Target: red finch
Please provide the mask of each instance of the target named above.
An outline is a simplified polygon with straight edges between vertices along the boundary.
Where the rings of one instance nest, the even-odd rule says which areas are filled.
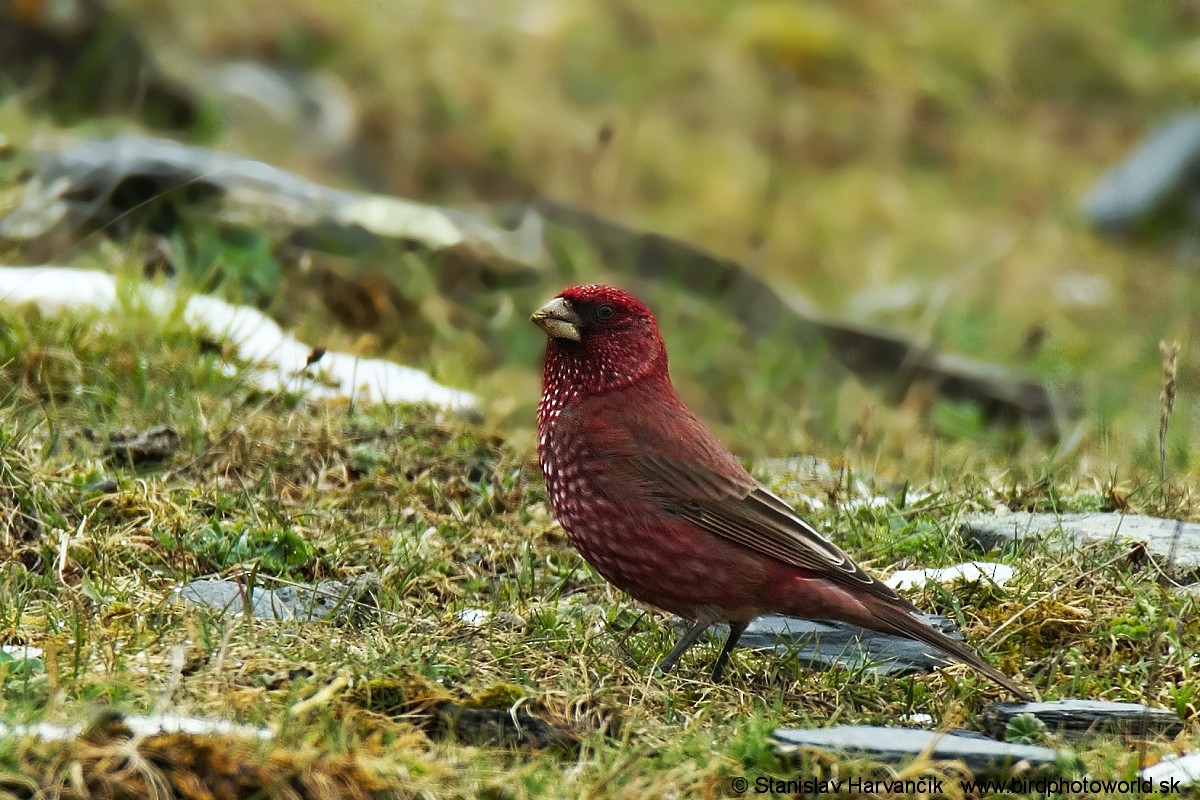
[[[634,598],[695,622],[658,667],[666,673],[713,622],[727,622],[731,630],[711,674],[718,681],[734,645],[752,619],[770,613],[843,622],[920,641],[967,663],[1021,698],[1029,695],[962,644],[943,635],[916,616],[917,608],[865,571],[757,481],[680,400],[669,377],[666,347],[650,310],[630,293],[613,287],[590,285],[566,289],[530,317],[547,335],[542,395],[538,409],[538,451],[553,509],[573,545],[605,579]]]

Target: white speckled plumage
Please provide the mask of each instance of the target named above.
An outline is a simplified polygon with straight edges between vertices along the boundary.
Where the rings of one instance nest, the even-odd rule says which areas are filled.
[[[749,620],[770,612],[845,622],[926,642],[968,663],[1020,696],[1020,688],[969,650],[916,618],[912,604],[869,574],[752,477],[677,396],[669,376],[665,346],[650,311],[632,295],[616,288],[592,285],[567,289],[530,318],[548,333],[541,402],[538,407],[538,452],[553,509],[573,545],[606,580],[636,598],[697,622],[660,666],[666,670],[712,621],[729,621],[732,633],[712,672],[718,677],[731,648]]]

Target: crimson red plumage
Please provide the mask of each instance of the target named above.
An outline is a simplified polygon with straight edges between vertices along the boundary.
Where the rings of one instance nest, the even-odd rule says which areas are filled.
[[[915,607],[868,574],[757,481],[680,400],[670,379],[665,345],[651,312],[634,295],[614,287],[590,285],[566,289],[530,317],[548,333],[542,395],[538,410],[538,450],[553,509],[572,543],[606,580],[637,599],[694,621],[694,625],[660,666],[665,672],[712,622],[729,622],[732,632],[714,666],[713,677],[718,679],[734,644],[751,619],[769,613],[839,621],[920,640],[973,666],[1020,697],[1026,693],[970,650],[913,616]]]

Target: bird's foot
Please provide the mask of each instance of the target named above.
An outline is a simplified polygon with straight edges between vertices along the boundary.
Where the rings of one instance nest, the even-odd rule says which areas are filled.
[[[672,650],[656,668],[656,673],[665,674],[673,669],[681,655],[695,643],[708,627],[712,624],[712,620],[702,619],[695,622],[691,628],[682,636]]]
[[[713,683],[720,683],[729,659],[730,654],[748,625],[748,622],[731,622],[729,634],[719,655],[713,666],[710,678]]]

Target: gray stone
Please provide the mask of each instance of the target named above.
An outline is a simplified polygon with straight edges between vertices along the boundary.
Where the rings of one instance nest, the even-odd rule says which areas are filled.
[[[378,585],[378,577],[372,573],[366,573],[349,582],[326,580],[314,586],[292,585],[273,590],[258,586],[247,589],[243,584],[229,580],[208,579],[194,581],[177,590],[177,596],[190,605],[214,608],[224,613],[243,615],[248,607],[252,617],[275,621],[293,620],[303,622],[321,619],[340,621],[351,619],[365,605],[374,606],[365,600]]]
[[[1004,775],[1015,766],[1022,764],[1037,768],[1053,765],[1059,757],[1055,750],[1046,747],[1008,743],[969,733],[945,733],[907,728],[876,726],[836,726],[823,729],[801,729],[779,728],[773,733],[777,750],[786,753],[798,748],[817,748],[841,755],[865,757],[882,763],[895,764],[928,754],[931,759],[961,761],[976,777]]]
[[[269,225],[274,229],[290,229],[292,244],[347,255],[396,243],[407,245],[418,243],[432,251],[451,248],[476,254],[498,274],[535,276],[546,258],[540,217],[532,212],[525,213],[514,228],[505,227],[486,215],[327,187],[268,164],[159,138],[127,134],[105,139],[58,139],[35,149],[31,157],[33,174],[18,205],[0,217],[0,239],[28,241],[63,232],[148,224],[194,213],[237,226]]]
[[[1029,715],[1044,723],[1049,730],[1073,741],[1083,739],[1100,732],[1140,738],[1155,735],[1174,737],[1183,729],[1183,722],[1174,712],[1133,703],[1112,702],[1099,700],[1068,700],[1059,701],[998,703],[987,708],[983,717],[985,729],[994,736],[1003,736],[1010,721],[1020,716]]]
[[[1146,780],[1152,781],[1162,794],[1166,794],[1168,789],[1173,785],[1178,788],[1188,787],[1200,783],[1200,750],[1177,756],[1168,756],[1157,763],[1141,770],[1140,777]]]
[[[1043,538],[1061,533],[1069,544],[1076,546],[1089,542],[1112,541],[1144,543],[1147,550],[1162,564],[1169,567],[1181,577],[1200,575],[1200,524],[1136,515],[1097,512],[1068,514],[1013,512],[1002,514],[980,514],[968,516],[961,521],[960,533],[967,542],[983,551],[1002,549],[1024,538]]]
[[[949,663],[932,647],[906,638],[868,630],[841,623],[808,620],[778,615],[768,615],[754,620],[739,639],[739,646],[784,654],[814,668],[843,667],[849,669],[861,669],[884,675],[897,675],[931,671]],[[948,619],[932,615],[922,615],[926,621],[952,638],[961,640],[962,636]]]
[[[248,589],[242,584],[230,580],[204,579],[191,582],[176,591],[177,596],[189,605],[213,608],[221,612],[241,616],[248,610],[254,618],[269,620],[289,620],[293,618],[292,610],[270,590],[259,587]]]
[[[1196,180],[1200,175],[1200,115],[1193,114],[1176,118],[1150,134],[1127,159],[1104,174],[1083,200],[1083,211],[1093,226],[1105,233],[1126,233],[1152,227],[1156,220],[1163,220],[1165,224],[1194,223],[1198,216]]]

